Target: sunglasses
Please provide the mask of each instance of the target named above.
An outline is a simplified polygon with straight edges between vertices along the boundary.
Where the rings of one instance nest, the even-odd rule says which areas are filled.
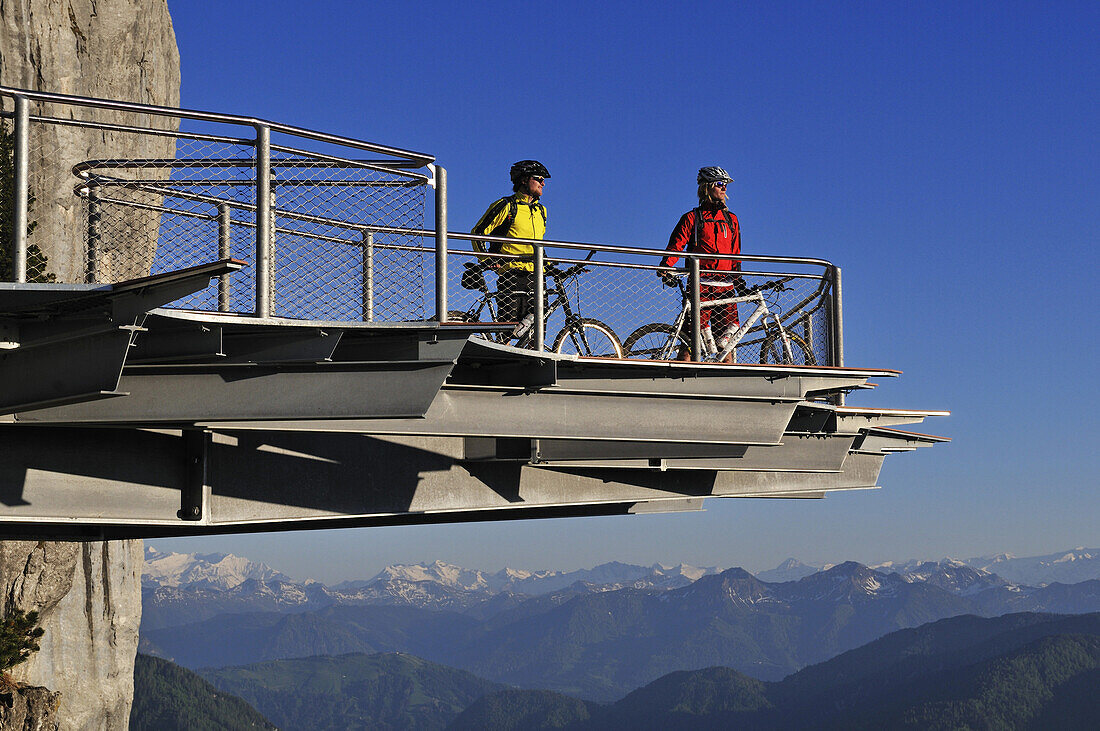
[[[540,176],[531,176],[530,180],[532,180],[538,183],[543,184],[544,184],[545,180],[545,178]]]
[[[723,182],[718,182],[720,183],[713,183],[714,187],[725,190],[727,187],[727,183]]]

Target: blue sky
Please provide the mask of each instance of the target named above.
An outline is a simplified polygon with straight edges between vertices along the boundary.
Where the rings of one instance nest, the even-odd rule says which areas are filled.
[[[352,530],[155,541],[161,549],[240,553],[302,578],[363,578],[389,563],[443,560],[475,568],[577,568],[612,560],[769,568],[791,554],[811,562],[1043,552],[1100,543],[1097,313],[1100,92],[1100,4],[1084,2],[399,3],[169,0],[182,60],[182,107],[251,115],[434,154],[448,171],[450,228],[467,231],[491,200],[508,192],[507,167],[518,158],[538,157],[553,173],[545,194],[552,238],[662,247],[680,214],[694,204],[694,173],[700,165],[719,164],[731,171],[730,204],[740,218],[745,252],[829,258],[844,270],[847,364],[901,369],[905,374],[854,400],[859,405],[952,410],[921,427],[955,442],[888,459],[877,491],[835,494],[822,501],[709,500],[703,514]]]

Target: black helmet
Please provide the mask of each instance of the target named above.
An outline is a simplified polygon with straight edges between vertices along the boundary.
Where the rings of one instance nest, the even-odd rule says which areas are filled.
[[[710,184],[722,182],[727,183],[734,181],[723,168],[715,166],[702,167],[698,172],[697,181],[698,184]]]
[[[510,170],[510,179],[515,186],[525,179],[534,176],[542,177],[549,179],[551,175],[543,164],[535,160],[522,160],[513,164]]]

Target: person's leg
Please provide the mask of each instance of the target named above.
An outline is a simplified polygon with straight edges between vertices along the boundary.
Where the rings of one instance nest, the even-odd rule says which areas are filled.
[[[524,307],[523,297],[524,285],[522,279],[523,271],[512,269],[501,269],[498,274],[497,285],[497,320],[503,322],[518,322],[522,319]]]
[[[710,324],[711,308],[707,307],[702,307],[700,311],[700,320],[701,334],[705,333]],[[681,347],[678,352],[676,360],[681,361],[702,360],[699,356],[693,358],[687,347]],[[693,342],[692,321],[689,311],[689,318],[685,323],[685,334],[689,342]],[[701,289],[700,301],[705,303],[707,299],[704,285]],[[705,342],[705,335],[701,339],[704,344],[704,351],[706,347]]]

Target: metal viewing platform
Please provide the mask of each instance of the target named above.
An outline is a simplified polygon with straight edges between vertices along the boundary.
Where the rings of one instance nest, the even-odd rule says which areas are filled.
[[[12,156],[3,167],[0,206],[10,211],[11,280],[0,285],[0,533],[8,535],[127,537],[696,510],[707,497],[821,497],[833,490],[874,489],[884,457],[945,439],[896,429],[946,412],[866,409],[845,405],[845,395],[899,372],[844,365],[840,268],[822,259],[741,255],[736,294],[743,324],[730,338],[728,363],[700,321],[700,282],[708,280],[690,253],[679,292],[660,285],[657,247],[534,240],[535,314],[528,326],[497,322],[488,260],[465,243],[475,237],[447,230],[446,172],[428,155],[250,118],[0,88]],[[673,360],[671,353],[691,351],[694,360]],[[434,207],[434,228],[424,225],[428,207]]]

